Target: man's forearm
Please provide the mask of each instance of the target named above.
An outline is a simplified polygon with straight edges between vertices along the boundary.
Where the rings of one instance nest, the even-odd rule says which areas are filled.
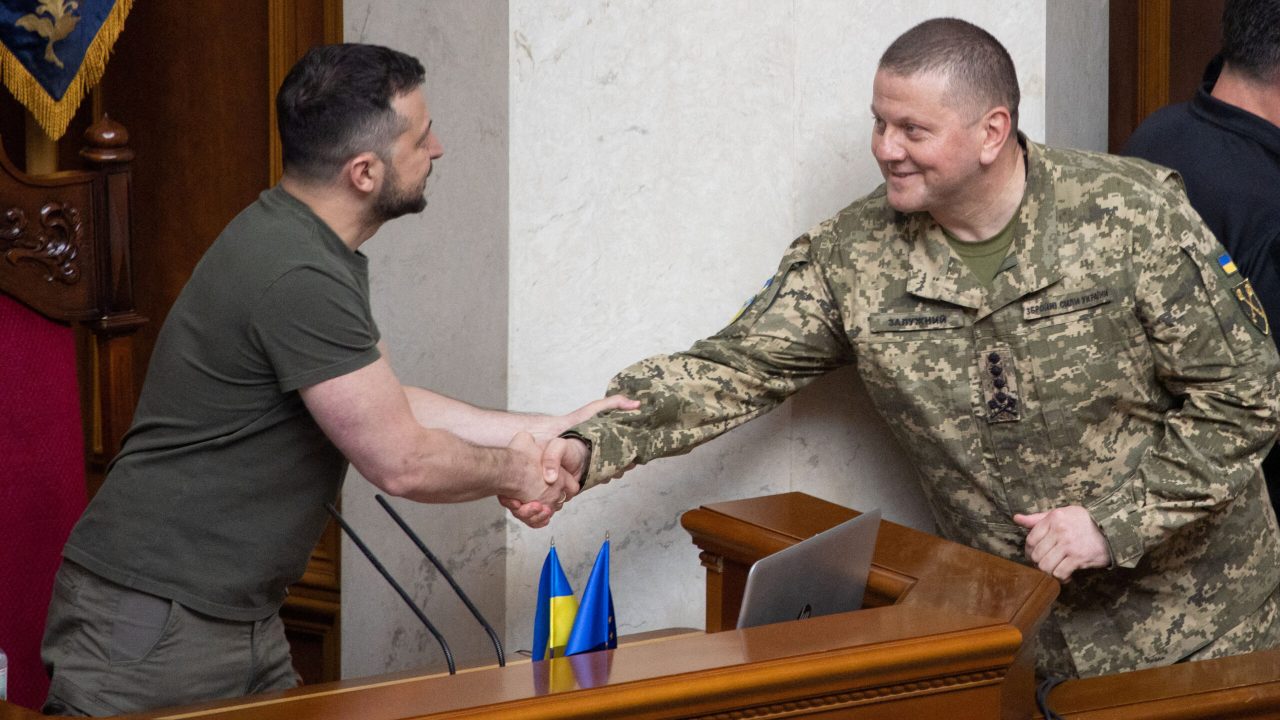
[[[438,503],[463,502],[493,496],[513,497],[524,501],[547,500],[560,491],[558,485],[552,493],[551,486],[543,480],[543,472],[540,464],[541,450],[527,433],[517,436],[508,447],[498,448],[482,447],[469,443],[446,431],[421,428],[404,451],[375,459],[356,468],[371,482],[389,494],[421,502]]]
[[[415,418],[423,427],[446,430],[471,443],[489,447],[505,447],[518,432],[542,433],[548,418],[544,415],[514,413],[480,408],[422,388],[406,386],[405,391]]]

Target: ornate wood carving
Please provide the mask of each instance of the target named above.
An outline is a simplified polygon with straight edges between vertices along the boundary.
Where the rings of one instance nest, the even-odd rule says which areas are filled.
[[[19,208],[11,208],[4,213],[5,226],[0,231],[0,237],[8,242],[8,247],[4,248],[4,257],[10,263],[15,265],[24,262],[42,267],[46,282],[56,281],[69,285],[77,283],[82,275],[78,258],[84,232],[80,211],[73,206],[55,201],[44,203],[39,212],[42,226],[45,230],[32,236],[27,230],[27,215]]]

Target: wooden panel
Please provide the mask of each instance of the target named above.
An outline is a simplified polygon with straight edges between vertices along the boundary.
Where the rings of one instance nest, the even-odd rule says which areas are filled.
[[[999,682],[1021,639],[1017,630],[986,618],[944,618],[920,609],[881,609],[711,635],[685,636],[569,658],[460,672],[457,676],[422,676],[406,673],[261,696],[250,700],[155,713],[154,717],[271,719],[288,718],[361,718],[365,720],[456,717],[549,720],[620,718],[859,718],[947,717],[952,720],[988,720],[999,699]],[[929,639],[904,639],[909,627],[931,627]]]
[[[136,298],[139,312],[151,318],[151,324],[139,333],[135,374],[139,389],[160,325],[198,260],[230,219],[256,198],[269,184],[265,160],[268,152],[267,93],[266,3],[261,0],[234,0],[201,4],[197,13],[185,2],[136,2],[124,33],[120,37],[102,84],[105,103],[130,130],[137,158],[134,164]]]
[[[318,44],[342,43],[342,0],[269,0],[269,23],[268,94],[266,100],[269,109],[270,145],[268,168],[271,185],[275,184],[282,176],[282,150],[278,133],[274,132],[276,126],[275,95],[288,71],[309,48]]]
[[[1169,84],[1170,0],[1138,0],[1137,17],[1137,43],[1138,47],[1137,70],[1137,117],[1139,122],[1151,113],[1167,104],[1169,96]]]
[[[1137,34],[1137,0],[1109,0],[1109,19],[1108,150],[1113,153],[1118,153],[1138,124],[1136,107],[1138,47],[1136,40]]]
[[[1149,720],[1212,720],[1280,717],[1280,648],[1243,655],[1072,681],[1059,686],[1050,695],[1051,707],[1063,717],[1072,720],[1127,720],[1140,717]]]
[[[1226,0],[1172,0],[1170,21],[1168,89],[1168,102],[1184,102],[1191,99],[1200,85],[1204,70],[1209,61],[1218,53],[1221,45],[1221,20]]]
[[[1226,0],[1111,0],[1109,7],[1109,150],[1118,153],[1132,133],[1150,113],[1172,102],[1180,102],[1190,99],[1199,85],[1204,68],[1220,47],[1221,15]]]

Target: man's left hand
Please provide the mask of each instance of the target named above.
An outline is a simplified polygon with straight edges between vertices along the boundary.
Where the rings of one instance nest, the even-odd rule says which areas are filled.
[[[1086,509],[1080,506],[1068,506],[1029,515],[1015,514],[1013,518],[1017,524],[1029,530],[1025,546],[1026,555],[1040,569],[1064,583],[1068,582],[1075,571],[1081,569],[1107,567],[1110,563],[1110,551],[1106,540]]]

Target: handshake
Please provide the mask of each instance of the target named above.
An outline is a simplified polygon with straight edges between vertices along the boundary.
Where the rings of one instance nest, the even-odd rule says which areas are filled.
[[[561,437],[561,433],[601,412],[612,410],[634,410],[641,404],[619,394],[590,403],[565,416],[544,418],[545,426],[534,431],[516,433],[507,448],[518,460],[515,486],[519,488],[519,494],[498,494],[498,500],[516,518],[532,528],[541,528],[548,524],[552,516],[580,491],[589,455],[588,445],[580,439]]]

